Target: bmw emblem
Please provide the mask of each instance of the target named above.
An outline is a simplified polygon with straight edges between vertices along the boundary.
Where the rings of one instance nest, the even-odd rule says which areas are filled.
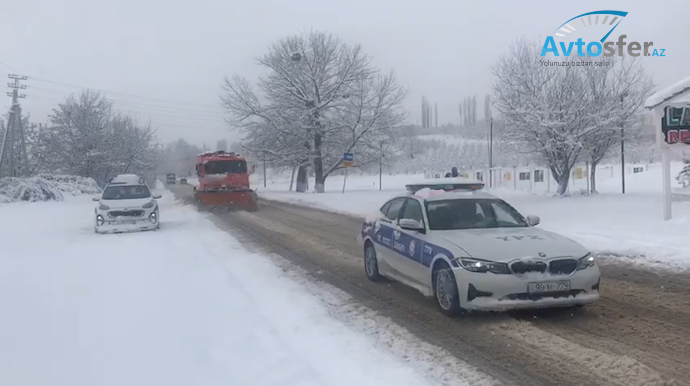
[[[543,258],[544,257],[546,257],[546,254],[542,252],[539,252],[538,255]]]

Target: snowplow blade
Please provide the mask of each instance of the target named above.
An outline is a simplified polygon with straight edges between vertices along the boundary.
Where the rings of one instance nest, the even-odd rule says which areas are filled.
[[[216,190],[210,190],[208,191],[195,191],[195,198],[202,203],[208,205],[215,207],[224,207],[230,210],[235,209],[251,211],[255,211],[258,210],[258,196],[254,191],[250,190],[238,191]]]

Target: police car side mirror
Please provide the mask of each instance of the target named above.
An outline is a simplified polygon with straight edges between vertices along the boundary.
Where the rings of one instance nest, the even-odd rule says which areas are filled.
[[[92,197],[92,201],[96,202],[100,201],[101,198],[99,197]]]
[[[162,198],[162,195],[160,194],[156,194],[152,195],[153,200],[154,199],[158,199]]]
[[[532,226],[536,226],[539,225],[540,221],[540,217],[535,215],[528,215],[526,218],[528,225]]]
[[[400,219],[398,223],[398,224],[402,229],[414,231],[424,232],[425,230],[423,225],[419,222],[413,219]]]

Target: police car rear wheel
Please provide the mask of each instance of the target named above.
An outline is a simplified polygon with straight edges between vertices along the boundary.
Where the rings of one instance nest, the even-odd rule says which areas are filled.
[[[453,272],[446,264],[442,264],[434,273],[434,290],[437,303],[442,313],[448,316],[456,316],[464,312],[463,311],[459,303],[459,298],[457,284]]]
[[[376,282],[382,281],[383,279],[379,272],[377,258],[375,248],[371,242],[367,242],[365,246],[364,252],[364,256],[365,272],[369,280]]]

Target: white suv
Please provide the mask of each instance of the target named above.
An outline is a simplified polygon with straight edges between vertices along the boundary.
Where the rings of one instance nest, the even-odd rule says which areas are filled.
[[[114,233],[149,230],[154,230],[160,228],[159,217],[159,209],[156,199],[163,197],[159,195],[152,195],[148,185],[139,177],[135,175],[119,175],[110,181],[99,198],[94,196],[93,200],[98,202],[94,212],[94,228],[96,233]]]

